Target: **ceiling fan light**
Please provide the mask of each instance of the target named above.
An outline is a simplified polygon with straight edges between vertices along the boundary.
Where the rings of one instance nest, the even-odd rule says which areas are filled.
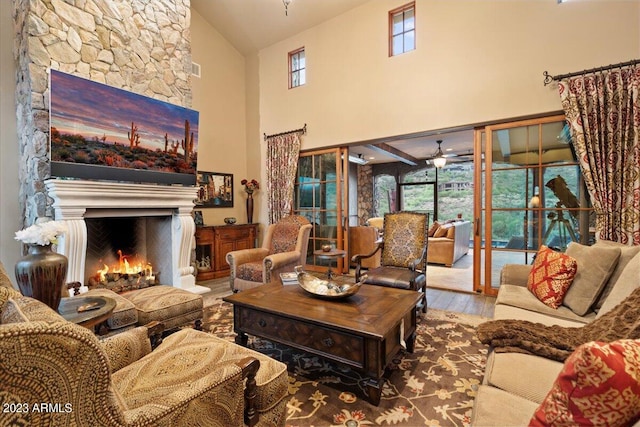
[[[433,159],[434,166],[439,169],[444,167],[446,164],[447,160],[445,157],[441,156]]]
[[[442,140],[437,140],[439,141],[436,141],[438,145],[438,148],[435,156],[433,160],[433,162],[436,168],[440,169],[444,167],[445,166],[447,161],[442,151],[441,146]]]

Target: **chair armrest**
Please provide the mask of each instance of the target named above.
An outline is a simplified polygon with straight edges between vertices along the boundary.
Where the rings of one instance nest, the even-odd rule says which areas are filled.
[[[501,270],[500,275],[500,284],[506,284],[522,286],[527,286],[528,277],[532,267],[531,265],[523,264],[505,264]]]
[[[259,415],[256,408],[257,386],[255,378],[260,366],[260,361],[253,357],[246,357],[234,363],[242,369],[242,376],[246,379],[244,396],[245,400],[244,421],[249,427],[253,427],[257,424]]]
[[[356,264],[355,277],[355,281],[360,283],[361,279],[362,260],[373,257],[377,252],[382,250],[384,245],[384,241],[380,241],[377,245],[375,249],[369,254],[357,254],[352,256],[351,261]]]
[[[261,261],[264,257],[268,255],[268,249],[264,248],[252,248],[250,249],[245,249],[234,251],[229,252],[226,256],[226,260],[232,269],[239,265],[249,262],[257,261]]]
[[[266,270],[273,271],[277,270],[288,265],[293,264],[298,265],[300,260],[301,254],[297,251],[289,251],[270,255],[264,258],[264,265]]]
[[[161,342],[161,338],[164,327],[162,323],[155,321],[146,325],[125,331],[101,340],[102,347],[107,355],[111,369],[111,372],[115,372],[124,367],[140,359],[148,354]]]

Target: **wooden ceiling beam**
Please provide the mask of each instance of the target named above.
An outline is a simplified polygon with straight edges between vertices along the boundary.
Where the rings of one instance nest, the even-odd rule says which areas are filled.
[[[386,155],[390,156],[402,162],[412,166],[416,166],[420,160],[402,151],[395,148],[388,144],[384,143],[378,143],[376,144],[368,144],[367,147],[373,150],[379,151]]]

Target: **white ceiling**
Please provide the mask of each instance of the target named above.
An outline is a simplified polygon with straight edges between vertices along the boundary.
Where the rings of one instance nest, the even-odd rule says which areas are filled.
[[[249,55],[278,42],[284,40],[365,3],[371,0],[292,0],[285,15],[283,0],[191,0],[191,6],[243,55]],[[456,153],[467,152],[473,148],[473,130],[466,130],[426,136],[424,134],[400,136],[379,141],[368,141],[372,143],[385,143],[418,159],[424,159],[432,157],[437,148],[436,140],[440,139],[444,140],[442,147],[445,152],[449,149]],[[397,161],[397,158],[373,149],[368,144],[349,147],[353,154],[360,154],[372,163]]]

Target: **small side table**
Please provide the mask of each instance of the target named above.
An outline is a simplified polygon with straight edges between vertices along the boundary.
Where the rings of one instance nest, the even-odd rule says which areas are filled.
[[[59,305],[58,310],[59,314],[66,320],[87,328],[93,328],[97,334],[101,326],[111,315],[116,305],[115,299],[99,296],[86,297],[78,296],[62,298]],[[89,304],[96,304],[96,308],[86,311],[78,312],[79,307],[88,305]]]
[[[329,251],[320,250],[316,250],[312,253],[319,258],[333,260],[337,260],[338,258],[342,258],[346,256],[346,250],[336,249],[334,248]],[[327,279],[330,280],[334,278],[334,274],[330,264],[327,271]]]

